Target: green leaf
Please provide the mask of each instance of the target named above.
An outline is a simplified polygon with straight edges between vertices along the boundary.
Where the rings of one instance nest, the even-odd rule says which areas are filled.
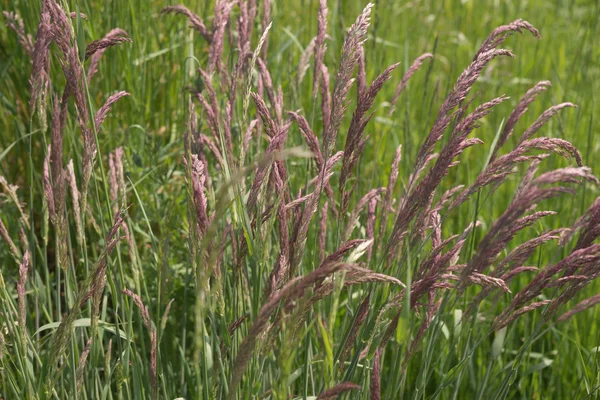
[[[80,10],[78,5],[76,5],[76,35],[77,44],[79,52],[79,57],[81,62],[85,61],[86,46],[85,41],[85,35],[82,22]]]
[[[506,335],[507,327],[504,327],[496,332],[492,346],[492,358],[495,359],[500,355],[503,349],[504,343],[504,342]]]
[[[396,341],[400,344],[402,344],[406,342],[409,336],[410,332],[410,327],[408,321],[402,316],[401,316],[398,321],[398,325],[397,325],[395,334]]]
[[[99,320],[98,323],[99,327],[111,333],[116,335],[117,331],[114,325],[101,320]],[[58,328],[61,322],[52,322],[42,326],[35,332],[34,336],[36,336],[41,332],[50,329],[54,329]],[[91,327],[91,318],[82,318],[74,321],[73,327]],[[126,333],[119,329],[117,335],[123,339],[129,340]]]
[[[524,375],[528,375],[539,371],[549,366],[553,363],[553,360],[548,358],[543,358],[542,361],[534,365],[525,371]]]

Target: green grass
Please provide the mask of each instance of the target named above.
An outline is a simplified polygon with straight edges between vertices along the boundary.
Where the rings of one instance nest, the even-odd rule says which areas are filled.
[[[67,200],[69,257],[66,271],[57,266],[55,230],[48,220],[42,181],[43,161],[51,135],[29,111],[31,61],[4,24],[0,29],[0,175],[16,186],[31,227],[26,229],[32,265],[26,287],[26,339],[16,337],[18,265],[3,240],[0,244],[0,328],[5,340],[0,346],[0,399],[35,398],[129,399],[152,398],[150,379],[150,338],[135,303],[121,291],[128,288],[141,297],[158,333],[158,398],[224,399],[229,391],[238,390],[238,398],[309,398],[340,382],[351,381],[363,387],[344,396],[368,400],[374,345],[364,360],[358,354],[372,338],[377,343],[394,314],[390,311],[377,320],[380,309],[400,290],[391,284],[366,283],[341,289],[314,305],[303,323],[299,305],[278,321],[273,332],[261,338],[238,388],[228,387],[238,350],[265,302],[263,293],[279,251],[276,215],[251,228],[252,210],[246,209],[244,197],[252,184],[253,166],[246,171],[216,169],[216,160],[209,154],[211,187],[207,194],[209,210],[218,212],[211,243],[200,243],[190,227],[195,224],[189,172],[182,162],[190,96],[185,86],[198,85],[197,67],[206,68],[208,44],[179,16],[158,14],[167,2],[143,0],[67,1],[69,9],[87,14],[78,37],[88,43],[117,26],[127,31],[133,41],[107,50],[89,87],[88,107],[94,112],[118,89],[131,93],[115,104],[97,135],[98,151],[88,197],[91,213],[85,217],[85,244],[77,243],[70,195]],[[394,198],[400,198],[420,148],[449,90],[493,28],[521,17],[540,29],[541,41],[526,33],[511,35],[502,47],[513,50],[517,58],[493,60],[472,90],[476,105],[505,93],[510,98],[483,120],[474,135],[486,143],[467,150],[441,184],[438,194],[459,184],[471,184],[482,170],[496,134],[524,92],[540,80],[550,80],[553,86],[532,104],[501,153],[515,147],[519,134],[551,105],[569,100],[579,106],[556,115],[537,135],[567,139],[580,149],[585,164],[600,172],[599,143],[593,137],[600,129],[598,94],[600,87],[600,1],[571,1],[427,0],[407,2],[376,0],[365,49],[368,83],[393,62],[403,62],[375,100],[375,115],[365,131],[370,135],[355,175],[359,177],[350,210],[368,190],[386,185],[396,146],[403,144],[400,176]],[[598,309],[593,308],[561,324],[541,324],[540,312],[528,313],[499,333],[490,333],[490,324],[514,296],[502,293],[497,303],[490,296],[480,307],[481,318],[457,323],[478,288],[471,288],[463,298],[446,295],[443,307],[402,375],[400,369],[409,338],[415,336],[425,309],[417,315],[405,308],[393,338],[383,352],[381,376],[382,398],[430,399],[497,398],[598,398],[600,377]],[[312,96],[312,66],[301,84],[297,83],[297,66],[302,52],[317,31],[318,0],[276,1],[270,13],[273,24],[268,37],[268,65],[274,84],[283,87],[284,112],[300,110],[321,139],[320,101]],[[50,361],[54,336],[103,253],[116,208],[109,201],[108,154],[123,146],[126,181],[125,220],[135,241],[132,248],[123,240],[107,260],[107,283],[99,303],[99,325],[93,328],[92,300],[78,312],[57,372]],[[494,220],[506,209],[520,180],[513,176],[492,194],[486,189],[443,221],[443,238],[459,232],[475,219],[483,224],[470,236],[460,258],[466,261]],[[519,233],[508,249],[551,228],[570,227],[599,194],[588,184],[576,193],[547,201],[541,208],[560,212]],[[333,83],[346,31],[366,3],[329,1],[327,66]],[[317,172],[315,165],[300,148],[307,148],[298,129],[293,125],[286,142],[285,164],[293,197]],[[387,269],[382,267],[383,252],[375,252],[369,267],[409,283],[411,271],[429,254],[430,244],[419,250],[408,246],[400,262]],[[63,143],[64,164],[73,158],[78,183],[82,178],[82,139],[71,103]],[[369,312],[346,364],[340,368],[339,356],[360,304],[371,292]],[[42,5],[35,1],[0,0],[3,10],[17,12],[34,38]],[[410,81],[390,118],[387,113],[394,89],[414,58],[426,51],[435,54]],[[318,211],[313,219],[298,276],[306,275],[319,266]],[[233,133],[236,159],[248,120],[256,117],[253,104],[243,118],[244,80],[235,104]],[[0,200],[0,216],[18,247],[21,224],[16,206],[8,197]],[[569,254],[551,242],[537,250],[526,265],[544,266]],[[238,249],[245,239],[251,251],[242,264],[247,283],[234,263],[234,251],[223,229],[231,222]],[[345,220],[328,216],[327,255],[339,247]],[[189,0],[183,3],[211,25],[213,2]],[[218,276],[206,276],[217,261],[198,254],[226,242]],[[247,166],[262,159],[268,141],[254,139],[245,158]],[[52,88],[60,96],[65,83],[52,45]],[[89,337],[94,337],[78,394],[76,376],[81,354]],[[354,88],[349,95],[352,100],[335,148],[342,151],[356,96]],[[568,165],[564,160],[554,155],[543,162],[543,171]],[[251,46],[254,51],[261,33],[261,1]],[[513,294],[530,282],[530,274],[510,282]],[[245,315],[249,315],[233,336],[227,333],[228,325]],[[362,217],[351,238],[365,238],[365,218]],[[201,107],[196,103],[201,131],[210,136]],[[592,283],[577,300],[596,294],[599,286]],[[174,299],[167,320],[160,322],[169,300]],[[331,184],[339,202],[337,169]],[[261,198],[260,208],[280,198]],[[54,379],[53,392],[47,392],[47,379]]]

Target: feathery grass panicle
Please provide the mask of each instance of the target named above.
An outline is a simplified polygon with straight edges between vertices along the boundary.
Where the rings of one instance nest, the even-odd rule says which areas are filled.
[[[263,28],[265,32],[268,31],[272,23],[271,16],[271,0],[263,0],[263,10],[261,22]],[[263,44],[259,46],[260,48],[260,55],[263,61],[267,62],[267,54],[269,42],[267,35],[263,35],[265,39],[261,38]]]
[[[20,200],[17,191],[19,188],[17,185],[9,184],[4,176],[0,175],[0,186],[6,193],[6,194],[18,211],[18,215],[19,221],[24,228],[29,228],[29,217],[26,212],[24,204]]]
[[[79,361],[76,372],[76,384],[77,394],[79,395],[83,389],[84,385],[84,375],[85,367],[87,364],[89,355],[93,341],[93,336],[90,336],[87,341],[81,354],[80,353]]]
[[[327,47],[325,41],[327,34],[327,19],[328,13],[327,0],[320,0],[319,3],[317,35],[313,43],[314,55],[313,89],[312,94],[314,99],[320,86],[321,77],[323,72],[321,67],[324,62],[324,58]]]
[[[336,398],[342,394],[351,390],[361,389],[361,386],[351,382],[343,382],[331,388],[326,390],[317,396],[317,400],[332,400]]]
[[[380,218],[380,225],[379,240],[382,245],[383,243],[383,237],[387,228],[388,216],[390,211],[392,211],[392,202],[395,190],[396,183],[398,179],[400,167],[400,162],[402,158],[402,145],[399,145],[396,150],[394,158],[392,162],[384,199],[382,206],[382,212]]]
[[[570,231],[561,242],[564,244],[575,232],[579,232],[579,236],[574,250],[576,250],[588,247],[600,236],[600,197],[598,197],[583,215],[578,219],[570,230]]]
[[[248,127],[244,136],[243,138],[242,147],[244,156],[248,150],[250,144],[252,140],[253,134],[256,128],[258,123],[258,119],[253,119],[248,125]],[[243,161],[244,157],[242,157]]]
[[[519,143],[522,143],[528,139],[533,135],[543,126],[555,115],[561,110],[568,107],[577,108],[575,104],[569,102],[565,102],[551,107],[542,113],[538,118],[522,135],[519,140]]]
[[[356,338],[359,330],[369,314],[369,310],[371,294],[370,291],[365,298],[361,303],[357,311],[355,316],[347,338],[343,348],[340,353],[339,364],[339,368],[340,372],[343,369],[345,360],[347,359],[350,354],[352,347],[354,347]]]
[[[260,55],[263,47],[264,47],[268,37],[268,34],[272,26],[272,22],[265,27],[263,32],[255,49],[250,60],[249,71],[253,70]],[[252,79],[250,74],[247,79],[243,100],[243,120],[247,122],[247,111],[248,111],[251,94]],[[262,80],[259,78],[259,84],[262,84]],[[261,90],[257,90],[259,97]]]
[[[84,239],[84,232],[82,222],[82,218],[80,204],[80,199],[81,195],[78,189],[76,179],[73,161],[72,158],[67,165],[67,179],[69,186],[72,200],[73,210],[73,216],[75,223],[78,244],[83,247]]]
[[[369,3],[364,9],[349,30],[348,35],[343,45],[341,57],[333,91],[331,107],[330,118],[328,125],[328,129],[324,132],[322,150],[325,160],[329,157],[334,148],[338,132],[344,115],[348,105],[346,101],[348,93],[354,80],[352,76],[360,55],[360,49],[366,40],[367,30],[370,23],[370,16],[373,4]]]
[[[215,70],[221,71],[222,67],[222,59],[221,61],[224,43],[225,28],[229,21],[230,14],[237,1],[217,0],[215,7],[213,23],[213,33],[209,51],[208,70],[211,72]]]
[[[233,370],[231,379],[228,386],[230,390],[227,399],[235,399],[237,387],[241,381],[254,350],[257,340],[267,327],[269,320],[273,314],[279,307],[281,302],[288,304],[303,296],[306,291],[315,283],[338,271],[346,268],[346,264],[336,263],[329,263],[321,267],[302,277],[294,277],[279,290],[272,293],[270,297],[262,307],[251,327],[239,348],[233,364]]]
[[[42,4],[42,13],[35,42],[32,72],[30,81],[32,94],[30,105],[31,109],[40,100],[45,101],[45,94],[50,81],[49,73],[50,57],[50,46],[52,42],[56,43],[59,51],[58,56],[65,80],[65,87],[60,102],[55,95],[52,132],[52,144],[53,148],[50,165],[54,195],[54,206],[57,218],[62,218],[63,209],[62,202],[64,195],[62,174],[62,137],[66,124],[68,99],[73,96],[75,106],[77,121],[83,137],[83,174],[81,196],[82,209],[87,210],[87,197],[89,182],[91,178],[96,150],[95,130],[88,128],[89,121],[87,99],[87,92],[84,80],[84,70],[79,58],[79,52],[70,18],[55,0],[44,0]],[[109,46],[128,40],[115,34],[113,37],[90,44],[86,53],[88,57]],[[106,116],[111,104],[122,96],[124,92],[120,92],[108,99],[106,105],[99,110],[94,120],[94,126],[99,126]],[[66,259],[63,248],[59,257],[64,265]],[[41,113],[45,108],[45,104],[39,107]]]
[[[360,199],[355,207],[352,211],[348,220],[343,236],[344,241],[348,240],[359,218],[359,215],[366,206],[373,200],[380,201],[380,195],[386,192],[387,188],[383,187],[381,188],[373,189],[366,194]]]
[[[320,214],[319,231],[318,235],[319,255],[319,262],[322,263],[325,259],[326,250],[327,234],[327,226],[328,208],[329,202],[325,201],[321,209]]]
[[[420,69],[426,59],[433,58],[433,55],[430,53],[424,53],[415,59],[412,64],[402,78],[400,82],[396,88],[394,95],[390,104],[390,110],[388,116],[392,115],[395,109],[396,104],[401,94],[407,86],[408,82],[413,75]]]
[[[201,238],[207,232],[210,224],[210,221],[207,210],[207,205],[208,201],[205,192],[205,183],[206,179],[205,166],[199,159],[197,155],[193,154],[192,156],[191,171],[191,178],[192,180],[191,184],[193,191],[193,198],[196,214],[196,223],[198,227],[199,235]]]
[[[157,376],[157,334],[156,329],[150,317],[148,309],[143,303],[139,296],[128,289],[123,289],[122,293],[131,298],[139,309],[141,314],[143,323],[147,330],[151,340],[150,357],[150,377],[151,395],[152,399],[158,399]]]
[[[514,166],[523,163],[530,162],[530,166],[521,183],[516,192],[518,195],[527,184],[531,182],[539,164],[548,154],[530,156],[526,154],[532,150],[542,150],[558,154],[566,158],[573,158],[578,166],[583,166],[583,161],[579,150],[569,142],[562,139],[541,137],[541,138],[529,139],[523,142],[512,151],[495,159],[487,166],[483,172],[478,175],[475,182],[458,196],[456,198],[450,208],[453,209],[466,201],[472,195],[482,188],[488,186],[492,186],[497,187],[511,174],[515,172]]]
[[[544,300],[540,301],[531,303],[530,304],[516,310],[509,315],[505,316],[501,315],[495,319],[493,324],[494,330],[502,329],[522,315],[542,307],[546,306],[551,303],[551,300]]]
[[[418,153],[408,190],[412,191],[399,209],[395,224],[389,240],[387,253],[390,259],[394,254],[410,223],[418,212],[426,206],[431,200],[432,195],[452,164],[454,158],[460,154],[468,147],[482,142],[478,139],[466,139],[467,135],[476,127],[475,122],[479,119],[488,114],[493,107],[506,99],[505,97],[500,97],[480,106],[472,113],[460,120],[450,136],[450,140],[444,147],[434,166],[413,191],[414,179],[420,172],[431,158],[433,154],[433,147],[441,138],[456,114],[453,110],[465,100],[471,88],[480,75],[484,67],[493,59],[498,56],[514,56],[507,50],[493,48],[480,54],[473,61],[458,78],[454,87],[440,108],[436,121]]]
[[[397,46],[394,8],[382,3],[373,24],[372,46],[366,46],[373,4],[367,5],[355,21],[323,0],[313,4],[314,16],[295,5],[253,0],[218,0],[197,15],[181,4],[164,8],[160,14],[183,14],[193,29],[153,22],[152,7],[120,7],[117,19],[130,21],[127,30],[108,27],[93,4],[86,6],[90,19],[61,0],[41,0],[41,13],[27,12],[16,0],[7,0],[7,6],[23,13],[4,12],[6,25],[17,37],[6,42],[7,131],[0,157],[2,171],[25,191],[1,178],[0,257],[14,258],[17,267],[0,273],[0,365],[0,397],[129,397],[208,398],[368,397],[399,396],[427,393],[435,397],[454,396],[545,397],[551,390],[539,385],[514,386],[525,375],[551,377],[553,394],[572,393],[596,386],[592,369],[575,379],[555,378],[559,362],[572,361],[566,350],[591,344],[584,335],[549,354],[544,325],[562,322],[600,302],[593,292],[600,276],[600,199],[596,199],[576,222],[569,222],[586,200],[564,201],[557,197],[585,189],[584,198],[598,183],[575,144],[581,144],[583,131],[561,138],[535,136],[568,102],[550,108],[513,140],[519,122],[550,83],[536,80],[525,59],[521,76],[512,78],[503,62],[481,79],[494,58],[513,56],[500,45],[514,32],[540,33],[527,21],[517,20],[481,36],[485,14],[469,7],[471,27],[468,40],[458,33],[462,48],[482,41],[473,58],[449,51],[444,32],[434,38],[433,51],[441,64],[430,64],[421,89],[405,93],[408,84],[433,54],[425,53],[406,66],[403,77],[391,88],[383,87],[399,64],[375,71]],[[108,47],[130,41],[142,37],[138,50],[125,46],[129,61],[102,78],[136,85],[131,102],[120,103],[115,125],[129,133],[126,138],[101,134],[109,111],[128,92],[111,90],[98,80],[101,59]],[[574,127],[595,127],[588,114],[590,83],[583,91],[572,82],[594,82],[594,70],[586,67],[589,42],[582,42],[580,58],[568,49],[560,57],[576,59],[581,73],[564,77],[564,62],[553,70],[565,90],[578,92],[581,104]],[[494,112],[508,98],[502,95],[480,103],[472,93],[475,84],[498,93],[505,86],[528,87],[501,128]],[[406,27],[405,59],[428,40],[411,40],[426,30]],[[543,369],[523,367],[532,344],[543,353]],[[487,152],[472,133],[479,127],[497,132]],[[410,169],[401,175],[399,140],[414,153]],[[546,61],[555,42],[522,50]],[[326,66],[328,47],[339,53],[337,69]],[[125,150],[131,157],[131,187],[125,187]],[[418,6],[401,8],[409,23],[423,10]],[[467,67],[449,87],[444,84],[460,63]],[[417,148],[414,143],[425,119],[432,122]],[[396,112],[400,96],[407,96],[405,113]],[[387,115],[366,127],[383,105]],[[452,26],[445,16],[435,23],[442,30]],[[457,9],[450,20],[462,22],[463,11]],[[129,189],[136,204],[125,210]],[[115,251],[121,239],[127,239],[127,250]],[[382,177],[377,169],[393,158]],[[94,101],[107,99],[94,115]],[[496,335],[488,355],[487,335]],[[443,91],[440,109],[430,111]],[[511,324],[511,335],[496,331]],[[26,31],[37,26],[35,41]],[[377,104],[382,94],[391,102]],[[366,77],[380,73],[370,84]],[[26,206],[18,198],[29,195]],[[513,368],[502,368],[510,358]]]
[[[17,193],[18,187],[15,185],[9,184],[4,176],[0,175],[0,186],[6,193],[6,194],[18,211],[18,217],[20,228],[20,234],[21,246],[26,252],[29,247],[28,241],[24,233],[25,231],[30,229],[29,219],[27,214],[25,214],[24,204],[20,201]],[[16,263],[21,264],[23,263],[22,252],[19,248],[13,241],[3,220],[0,217],[0,236],[4,241]]]
[[[210,43],[212,42],[213,32],[210,32],[200,17],[192,12],[186,7],[182,5],[177,5],[173,6],[169,6],[162,9],[160,13],[163,14],[178,14],[183,15],[187,17],[191,27],[197,31],[203,36],[206,41]]]
[[[129,228],[127,224],[124,221],[123,225],[123,230],[125,234],[125,238],[127,242],[128,246],[128,251],[129,257],[134,267],[134,274],[136,277],[139,273],[136,266],[136,259],[137,261],[136,252],[136,248],[133,233]]]
[[[290,249],[289,237],[288,216],[287,210],[282,201],[279,201],[277,212],[278,226],[278,235],[280,251],[279,252],[279,256],[271,274],[270,281],[270,286],[266,292],[267,298],[274,288],[279,289],[279,287],[289,279],[289,271]],[[284,193],[284,183],[280,176],[277,168],[274,168],[273,173],[276,178],[276,191],[281,194]]]
[[[381,370],[381,350],[377,347],[373,361],[373,366],[371,375],[370,394],[370,400],[381,400],[381,376],[380,378]]]
[[[106,49],[110,47],[119,45],[125,42],[131,42],[131,38],[119,36],[113,34],[112,36],[101,38],[103,39],[98,39],[92,42],[86,46],[84,60],[87,60],[94,55],[101,51],[103,52]]]
[[[251,38],[248,34],[249,25],[253,24],[255,22],[249,19],[249,4],[247,0],[243,0],[238,2],[240,12],[237,21],[237,32],[238,36],[237,41],[237,49],[241,52],[249,51]]]
[[[506,292],[511,293],[510,289],[509,289],[504,280],[490,276],[475,272],[469,275],[467,279],[472,283],[483,287],[487,287],[489,286],[493,287],[497,287],[501,289]]]
[[[566,271],[567,276],[559,278],[547,284],[546,287],[549,288],[557,287],[561,290],[560,294],[551,300],[547,309],[544,310],[543,319],[547,321],[554,316],[559,308],[571,300],[578,294],[588,285],[600,277],[600,274],[597,270],[594,265],[588,264],[578,270],[579,275],[573,275],[573,271]]]
[[[314,155],[317,169],[319,170],[322,168],[324,161],[323,155],[322,155],[318,139],[310,127],[306,118],[297,112],[288,112],[288,114],[292,120],[296,122],[305,141],[309,149]]]
[[[595,306],[596,304],[600,303],[600,294],[593,296],[584,300],[580,302],[574,306],[568,311],[563,314],[557,318],[556,322],[563,322],[571,318],[575,315],[588,309]]]
[[[34,55],[34,45],[32,37],[30,34],[26,33],[24,25],[23,20],[17,13],[14,12],[2,11],[6,21],[6,25],[15,32],[18,41],[21,47],[22,47],[31,59]]]
[[[242,326],[249,316],[246,314],[235,321],[229,325],[228,329],[228,333],[233,336],[236,330]]]
[[[114,154],[115,165],[117,170],[117,175],[118,193],[122,200],[121,207],[124,208],[126,207],[126,200],[125,198],[126,194],[126,190],[124,170],[124,166],[123,162],[124,152],[123,147],[120,146],[115,149]]]
[[[461,119],[455,126],[448,142],[442,150],[434,165],[424,178],[417,184],[413,192],[409,194],[399,209],[395,224],[389,240],[387,253],[391,260],[394,255],[398,245],[406,233],[408,226],[417,214],[429,205],[438,186],[453,164],[453,160],[467,148],[476,144],[483,143],[478,139],[474,138],[468,139],[467,135],[477,127],[476,122],[490,112],[493,107],[504,101],[507,97],[501,96],[479,106],[470,114]]]
[[[551,240],[557,240],[565,230],[564,227],[546,232],[521,244],[516,247],[496,265],[492,276],[499,278],[506,282],[518,274],[524,272],[537,270],[537,268],[525,267],[523,265],[532,254],[537,249],[545,243]]]
[[[101,297],[106,283],[106,273],[108,266],[108,258],[118,243],[122,239],[118,236],[118,232],[124,221],[124,212],[116,214],[113,224],[106,237],[106,245],[100,258],[86,280],[82,285],[73,304],[74,305],[61,322],[51,339],[49,358],[44,367],[43,380],[45,381],[44,386],[44,391],[48,396],[55,387],[57,376],[58,361],[66,353],[69,340],[73,332],[73,326],[80,310],[90,298],[95,297],[95,310],[98,305],[97,299]],[[97,315],[94,311],[92,321],[96,321]]]
[[[98,130],[104,121],[108,114],[111,109],[112,105],[116,102],[121,98],[127,96],[131,95],[125,91],[119,91],[109,97],[101,108],[99,108],[95,115],[94,120],[94,124],[97,130]]]
[[[318,139],[310,127],[305,117],[296,112],[288,112],[288,114],[292,120],[296,122],[305,141],[310,151],[314,154],[316,167],[319,172],[322,168],[325,161],[321,152],[320,145]],[[335,196],[332,188],[329,182],[325,186],[325,191],[331,202],[333,212],[337,215],[337,209],[335,205]]]
[[[325,64],[321,64],[321,69],[320,89],[321,97],[321,103],[322,125],[323,127],[322,130],[324,136],[327,131],[328,132],[331,120],[332,106],[332,101],[330,87],[330,81],[329,72]]]
[[[509,24],[500,26],[494,29],[482,44],[479,50],[475,56],[475,59],[485,52],[498,47],[503,43],[511,32],[517,32],[521,33],[525,30],[530,32],[536,39],[541,39],[541,36],[538,30],[531,24],[527,21],[521,19],[517,19]]]
[[[70,11],[69,16],[71,19],[76,19],[78,15],[82,20],[87,20],[87,15],[81,12],[78,14],[75,12],[71,12]]]
[[[357,87],[357,103],[359,106],[361,98],[365,95],[367,84],[366,72],[365,55],[364,46],[361,46],[359,53],[359,57],[358,61],[356,81]]]
[[[257,13],[257,0],[245,0],[243,1],[247,4],[248,14],[248,19],[249,23],[247,24],[247,28],[246,37],[250,40],[252,37],[254,29],[254,24],[256,19]]]
[[[315,183],[315,188],[299,216],[295,221],[292,235],[290,240],[292,244],[291,249],[290,274],[292,277],[301,261],[306,243],[308,230],[310,222],[317,208],[322,189],[332,176],[332,169],[335,164],[343,158],[343,152],[338,152],[330,157],[319,173],[317,180]]]
[[[473,61],[461,74],[458,78],[453,88],[445,100],[440,109],[436,120],[429,134],[422,145],[418,153],[414,168],[415,172],[423,167],[428,159],[433,153],[433,147],[442,137],[446,129],[452,121],[455,114],[453,112],[467,97],[472,87],[479,77],[484,68],[495,58],[499,56],[505,56],[514,57],[514,55],[508,50],[494,48],[480,54]]]
[[[514,198],[507,210],[494,222],[486,235],[478,245],[478,249],[463,271],[463,277],[471,276],[475,272],[480,273],[489,266],[506,245],[518,232],[541,218],[556,213],[547,211],[533,213],[524,217],[522,215],[540,202],[563,193],[571,192],[570,188],[563,186],[557,186],[545,187],[550,184],[581,184],[582,179],[596,183],[595,179],[590,173],[589,169],[585,167],[574,168],[570,167],[542,174],[531,182],[522,192],[519,196]]]
[[[260,192],[264,181],[271,167],[271,164],[267,164],[261,167],[256,171],[254,182],[250,191],[247,202],[247,205],[250,210],[254,210],[254,208],[257,203]],[[267,147],[266,154],[274,154],[281,151],[286,141],[291,122],[288,122],[283,126],[271,137],[271,141]],[[263,121],[267,122],[270,118],[267,110],[267,115],[264,116]],[[274,124],[273,125],[273,129],[277,129]],[[273,160],[273,164],[277,165]],[[259,96],[255,95],[257,99]]]
[[[90,58],[90,62],[87,71],[87,81],[89,85],[93,76],[98,72],[98,68],[99,62],[107,47],[103,47],[98,49],[92,54]],[[120,28],[114,28],[107,33],[101,40],[105,43],[109,43],[109,42],[120,38],[119,43],[125,42],[129,35],[126,31]]]
[[[344,243],[334,252],[329,255],[321,262],[320,267],[330,264],[339,262],[346,255],[351,251],[364,244],[367,241],[364,239],[354,239],[348,241]]]
[[[244,72],[244,69],[252,58],[252,54],[249,49],[250,49],[250,43],[248,42],[243,46],[245,47],[239,49],[240,53],[236,62],[234,70],[229,83],[229,100],[228,105],[231,110],[235,110],[236,106],[235,107],[238,96],[238,86]],[[232,122],[231,120],[232,114],[228,116],[229,120],[228,122],[230,126]],[[220,87],[223,87],[222,83]]]
[[[282,124],[283,112],[283,104],[280,104],[278,97],[278,95],[275,90],[271,77],[266,64],[263,60],[259,58],[256,61],[262,80],[263,85],[266,90],[267,96],[269,99],[272,108],[274,109],[278,124]]]
[[[57,251],[57,262],[64,271],[68,266],[68,235],[66,215],[66,175],[63,165],[63,132],[67,110],[65,100],[61,103],[56,96],[54,100],[54,109],[52,121],[51,136],[51,146],[50,159],[49,163],[52,200],[52,211],[50,217],[55,230]]]
[[[489,160],[494,161],[499,150],[506,142],[512,134],[518,121],[526,112],[529,106],[536,98],[540,93],[548,89],[552,84],[548,81],[540,81],[533,87],[526,92],[510,115],[505,125],[493,151],[492,155]]]
[[[276,134],[278,129],[276,123],[273,119],[269,111],[263,98],[258,95],[257,93],[251,92],[250,95],[255,103],[257,111],[257,113],[260,117],[268,137],[273,138]]]
[[[43,182],[44,194],[50,218],[54,218],[55,210],[53,189],[50,174],[51,145],[48,145],[45,158],[43,164]]]
[[[42,125],[45,131],[45,126],[46,100],[50,77],[50,58],[49,51],[53,38],[50,13],[44,12],[41,16],[38,26],[32,54],[32,71],[30,77],[30,93],[29,108],[32,113],[37,106],[38,114],[42,120]]]
[[[118,194],[119,190],[118,179],[117,175],[118,175],[115,157],[115,152],[109,154],[109,181],[110,201],[111,199],[113,213],[117,212],[119,207],[118,200]]]
[[[199,134],[199,143],[203,149],[205,146],[212,153],[219,164],[223,168],[225,168],[225,159],[222,154],[217,144],[212,138],[207,136],[203,134]]]
[[[311,40],[305,48],[300,58],[297,69],[297,81],[299,86],[302,82],[311,65],[310,64],[310,58],[314,55],[316,47],[316,42],[317,38],[315,35]]]
[[[387,68],[383,73],[376,78],[368,88],[363,88],[351,121],[346,140],[344,151],[344,157],[339,184],[342,200],[341,211],[343,215],[347,211],[351,194],[354,190],[346,191],[346,184],[353,173],[359,158],[363,151],[369,136],[364,136],[364,131],[366,126],[373,114],[365,115],[373,106],[375,98],[383,86],[383,84],[391,78],[391,73],[398,67],[399,63],[396,63]]]
[[[8,247],[12,255],[16,262],[19,262],[21,258],[21,253],[19,249],[15,244],[12,239],[4,223],[0,217],[0,235]]]

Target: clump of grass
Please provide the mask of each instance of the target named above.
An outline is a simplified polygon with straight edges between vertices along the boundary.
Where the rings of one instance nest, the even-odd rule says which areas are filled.
[[[217,0],[210,23],[183,5],[165,7],[159,14],[181,14],[202,39],[203,51],[196,84],[185,87],[186,118],[182,144],[177,151],[187,216],[171,227],[186,246],[183,295],[165,303],[167,243],[159,243],[134,182],[127,179],[127,150],[119,146],[100,153],[98,134],[111,109],[129,92],[112,93],[95,113],[91,91],[107,48],[130,42],[128,33],[118,27],[86,45],[81,12],[72,13],[54,0],[43,0],[35,41],[17,14],[4,12],[7,23],[31,60],[29,100],[30,125],[43,131],[43,163],[28,163],[31,204],[23,205],[16,188],[1,177],[0,183],[16,214],[0,220],[0,234],[19,271],[0,273],[1,310],[0,358],[3,374],[1,392],[7,398],[105,397],[112,398],[307,398],[328,399],[346,395],[377,399],[432,390],[439,397],[453,381],[459,393],[464,365],[492,334],[501,343],[508,327],[529,315],[537,324],[517,353],[512,370],[502,369],[500,380],[486,387],[493,363],[501,352],[494,343],[481,392],[507,397],[523,356],[546,327],[560,323],[600,302],[597,294],[572,306],[568,304],[599,276],[600,199],[572,225],[544,230],[535,237],[521,241],[528,229],[558,214],[550,208],[562,194],[574,195],[580,187],[599,184],[576,147],[562,138],[534,137],[559,111],[576,106],[566,101],[549,108],[521,134],[512,150],[502,152],[529,106],[551,83],[541,80],[524,94],[487,151],[473,132],[509,98],[503,94],[474,107],[473,89],[486,68],[498,58],[514,58],[512,51],[499,48],[513,32],[528,32],[539,39],[539,31],[523,19],[498,27],[483,42],[442,103],[410,171],[401,169],[402,146],[398,146],[388,172],[370,179],[360,166],[369,163],[366,153],[377,101],[387,82],[395,80],[399,63],[393,63],[367,84],[366,45],[374,4],[367,4],[346,33],[331,89],[327,52],[328,2],[319,1],[316,35],[300,58],[296,86],[312,94],[311,110],[305,110],[278,80],[269,57],[271,2]],[[493,221],[485,226],[479,219],[480,205],[509,183],[519,183],[506,207],[498,206]],[[486,161],[473,182],[447,180],[471,148]],[[410,79],[433,54],[423,53],[398,81],[386,115],[392,119]],[[556,256],[529,266],[531,257],[543,248]],[[33,193],[43,192],[42,211],[36,210]],[[469,214],[461,227],[451,221],[459,213]],[[449,344],[453,355],[436,354],[436,350]],[[156,286],[143,279],[143,274],[156,274]],[[450,331],[447,315],[455,315],[454,330]],[[465,204],[476,205],[473,218],[465,209]],[[128,254],[120,252],[123,239],[127,241]],[[12,236],[16,220],[20,239]],[[311,70],[313,81],[302,82]],[[144,273],[146,262],[156,268]],[[397,377],[386,384],[384,376]]]

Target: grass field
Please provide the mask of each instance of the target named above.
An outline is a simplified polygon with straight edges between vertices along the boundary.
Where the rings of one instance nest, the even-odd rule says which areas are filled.
[[[559,399],[600,398],[600,329],[598,308],[600,265],[600,204],[597,181],[600,122],[600,1],[375,0],[372,10],[361,1],[185,0],[183,4],[151,0],[0,0],[4,21],[0,35],[0,399],[329,399]],[[400,82],[408,83],[394,101]]]

